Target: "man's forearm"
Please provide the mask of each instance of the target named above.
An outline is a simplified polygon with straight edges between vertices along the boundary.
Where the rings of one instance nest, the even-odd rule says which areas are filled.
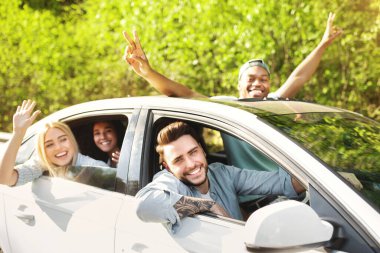
[[[292,177],[291,179],[292,185],[294,189],[298,194],[304,192],[306,190],[302,184],[296,179]]]
[[[176,210],[180,218],[181,218],[193,215],[197,213],[205,212],[207,211],[211,211],[211,208],[216,204],[215,201],[211,200],[204,199],[185,196],[183,196],[180,200],[175,203],[174,207]]]
[[[294,97],[299,90],[303,87],[305,83],[309,81],[319,65],[320,61],[325,50],[334,40],[342,34],[342,29],[333,26],[333,22],[335,17],[335,13],[329,13],[325,32],[320,42],[317,46],[299,65],[292,73],[283,85],[276,92],[277,97],[289,98]]]
[[[317,47],[301,62],[291,74],[286,81],[276,92],[279,97],[287,98],[291,98],[295,96],[300,89],[310,80],[312,76],[315,72],[319,65],[324,52],[328,45],[321,43],[319,43]]]
[[[196,92],[195,92],[186,86],[168,78],[167,77],[152,69],[151,70],[144,78],[156,89],[162,94],[172,97],[184,97],[188,98],[195,97],[205,97],[205,96]]]

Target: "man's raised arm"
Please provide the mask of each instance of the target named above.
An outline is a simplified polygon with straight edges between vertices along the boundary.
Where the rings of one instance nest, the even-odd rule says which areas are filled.
[[[298,91],[302,88],[307,81],[309,81],[319,65],[320,61],[325,50],[338,36],[342,34],[342,29],[333,26],[333,22],[336,14],[329,13],[326,29],[322,39],[315,49],[303,60],[291,74],[286,81],[275,93],[278,97],[287,98],[291,98],[295,96]]]
[[[156,71],[151,67],[147,58],[143,50],[136,31],[134,31],[134,40],[129,36],[127,32],[124,31],[123,34],[129,45],[126,47],[124,57],[123,57],[136,73],[147,81],[157,90],[162,94],[173,97],[205,97],[205,96],[194,91],[184,85],[174,81],[170,79]]]

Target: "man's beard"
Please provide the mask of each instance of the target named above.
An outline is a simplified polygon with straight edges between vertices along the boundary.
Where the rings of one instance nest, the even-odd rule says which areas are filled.
[[[200,186],[205,183],[208,179],[207,175],[208,169],[208,167],[204,167],[205,171],[205,176],[204,180],[201,180],[203,181],[197,184],[195,184],[185,178],[181,179],[181,180],[185,185],[190,186],[196,187]]]
[[[203,184],[208,180],[207,175],[206,175],[204,180],[201,182],[197,184],[195,184],[186,179],[181,180],[185,185],[190,186],[197,187]]]

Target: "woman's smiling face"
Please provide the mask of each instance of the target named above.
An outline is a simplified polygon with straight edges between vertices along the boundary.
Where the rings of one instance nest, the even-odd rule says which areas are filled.
[[[44,145],[46,157],[50,162],[56,166],[66,166],[71,164],[75,153],[75,150],[71,142],[66,133],[59,129],[54,127],[47,130],[45,137]]]
[[[117,134],[115,128],[111,123],[107,122],[98,122],[94,124],[93,129],[93,136],[94,142],[99,149],[106,153],[111,153],[117,150]]]

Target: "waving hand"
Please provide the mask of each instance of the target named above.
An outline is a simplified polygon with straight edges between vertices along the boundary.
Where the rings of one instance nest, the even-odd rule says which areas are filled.
[[[40,113],[40,111],[33,111],[36,104],[36,102],[31,100],[24,100],[20,106],[18,106],[16,111],[14,115],[13,116],[13,131],[15,132],[19,132],[24,133],[27,129],[33,122]]]

